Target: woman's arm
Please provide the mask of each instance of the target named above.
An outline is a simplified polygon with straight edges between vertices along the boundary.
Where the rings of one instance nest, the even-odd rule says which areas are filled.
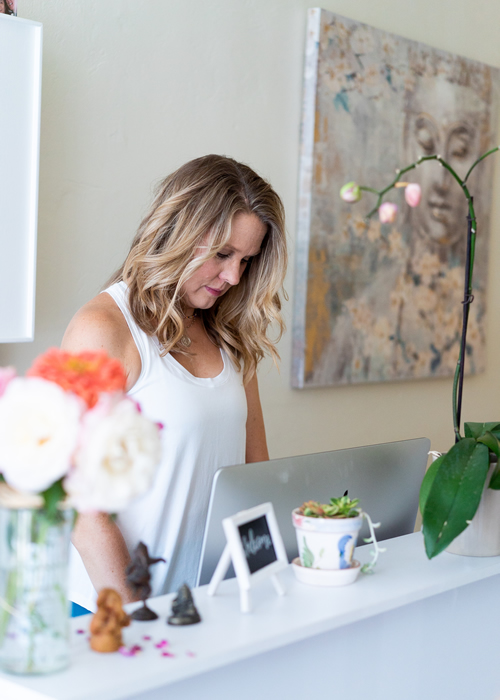
[[[269,455],[267,445],[263,415],[260,400],[258,386],[257,375],[255,375],[245,387],[247,400],[248,412],[246,428],[246,462],[249,463],[269,460]]]
[[[85,350],[104,350],[111,356],[121,361],[127,375],[127,389],[131,388],[139,376],[141,369],[140,357],[123,315],[109,295],[101,294],[80,309],[70,323],[62,341],[62,349],[71,352],[79,352]],[[105,587],[110,587],[118,591],[125,603],[135,600],[127,586],[125,578],[125,568],[131,560],[123,537],[117,525],[104,513],[84,513],[79,515],[72,536],[73,543],[79,552],[94,587],[98,591]]]
[[[97,592],[104,588],[112,588],[120,594],[124,603],[136,600],[127,585],[125,577],[125,570],[130,562],[130,557],[123,537],[118,527],[106,513],[83,513],[78,515],[75,528],[72,534],[72,541],[81,556],[92,583]]]

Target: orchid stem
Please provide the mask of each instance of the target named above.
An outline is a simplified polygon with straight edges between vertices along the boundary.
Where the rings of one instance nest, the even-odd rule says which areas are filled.
[[[378,210],[386,193],[396,186],[402,175],[420,165],[424,162],[433,160],[437,161],[448,171],[461,187],[468,204],[468,217],[467,250],[465,268],[465,273],[461,339],[459,356],[454,376],[452,397],[453,415],[455,438],[457,442],[461,439],[460,429],[466,347],[466,341],[467,329],[470,306],[474,298],[472,292],[472,284],[477,226],[473,199],[466,185],[467,179],[476,166],[488,156],[500,150],[500,145],[481,155],[469,169],[463,181],[453,168],[439,155],[420,156],[417,161],[402,169],[396,170],[396,178],[387,186],[380,190],[360,185],[360,190],[369,191],[377,196],[377,202],[374,208],[366,215],[365,219],[370,219]]]

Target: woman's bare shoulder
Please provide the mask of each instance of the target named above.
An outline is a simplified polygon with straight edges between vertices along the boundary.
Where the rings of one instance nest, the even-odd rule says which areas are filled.
[[[109,346],[114,344],[117,340],[121,343],[128,330],[128,326],[122,313],[112,298],[107,294],[99,294],[79,309],[70,322],[63,338],[62,348],[72,351],[78,351],[86,349],[105,349],[109,351]]]
[[[80,352],[84,350],[105,350],[111,357],[115,357],[121,361],[130,379],[128,388],[134,384],[140,372],[141,366],[140,357],[124,316],[115,302],[109,294],[102,293],[92,299],[79,309],[70,322],[63,338],[61,345],[62,349],[72,352]]]

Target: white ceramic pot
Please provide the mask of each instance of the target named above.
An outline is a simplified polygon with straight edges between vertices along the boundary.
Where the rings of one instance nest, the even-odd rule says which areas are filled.
[[[358,534],[363,522],[363,516],[351,518],[318,518],[301,515],[298,508],[292,512],[293,525],[296,529],[298,547],[301,565],[307,568],[334,570],[350,568],[353,560],[353,555],[357,540]]]
[[[478,509],[470,524],[448,547],[446,551],[455,554],[467,556],[500,556],[500,491],[487,488],[496,463],[492,463],[490,467],[481,499]]]

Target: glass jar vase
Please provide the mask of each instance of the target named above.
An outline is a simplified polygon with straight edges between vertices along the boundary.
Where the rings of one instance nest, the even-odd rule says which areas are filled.
[[[70,536],[73,523],[73,511],[69,509],[59,511],[56,518],[50,520],[41,508],[4,507],[0,504],[0,670],[18,674],[45,674],[63,669],[69,665],[69,607],[67,595],[68,564]]]

